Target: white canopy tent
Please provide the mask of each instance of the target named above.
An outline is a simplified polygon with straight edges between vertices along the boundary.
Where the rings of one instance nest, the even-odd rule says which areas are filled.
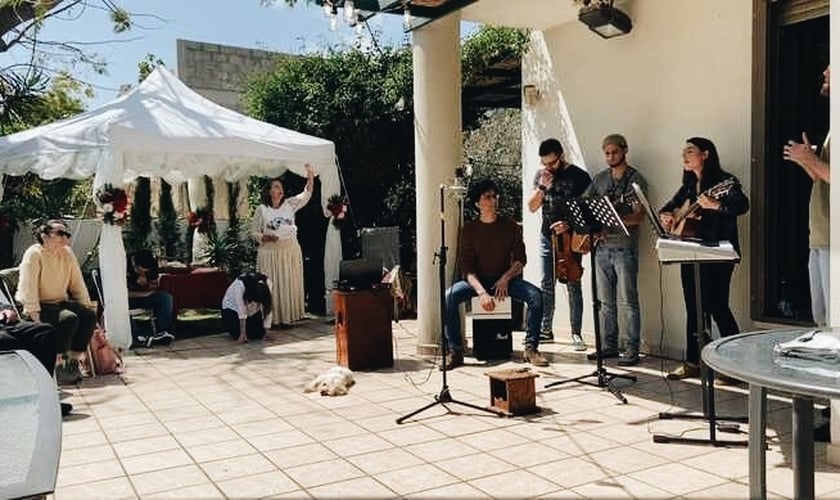
[[[234,181],[250,176],[276,176],[288,170],[303,176],[306,164],[311,164],[321,180],[324,213],[327,217],[326,199],[341,192],[333,142],[258,121],[218,105],[194,92],[163,67],[159,67],[132,91],[110,103],[72,118],[0,138],[0,174],[19,175],[32,172],[45,179],[65,178],[78,179],[94,176],[94,191],[106,184],[121,185],[139,176],[160,177],[172,184],[207,175]],[[106,301],[105,322],[112,343],[127,349],[131,341],[125,278],[126,262],[120,227],[104,223],[99,246],[99,258]],[[340,234],[333,224],[328,224],[324,267],[327,289],[337,277],[341,253]]]

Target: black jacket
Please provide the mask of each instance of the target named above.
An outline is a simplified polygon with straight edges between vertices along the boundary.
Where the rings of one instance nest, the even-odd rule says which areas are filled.
[[[736,252],[740,255],[740,250],[737,221],[737,217],[746,213],[749,209],[749,201],[736,177],[731,174],[725,172],[717,179],[704,179],[706,185],[701,186],[701,193],[727,179],[731,179],[735,181],[732,188],[718,200],[721,204],[720,210],[712,210],[700,209],[698,213],[701,217],[698,226],[698,232],[697,237],[709,241],[716,241],[727,240],[731,242]],[[696,181],[683,184],[673,196],[662,208],[659,213],[672,212],[683,206],[686,201],[693,204],[697,199]]]

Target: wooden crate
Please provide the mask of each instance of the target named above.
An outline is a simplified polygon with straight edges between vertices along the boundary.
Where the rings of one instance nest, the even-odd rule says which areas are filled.
[[[540,375],[532,372],[527,368],[522,369],[512,369],[489,372],[484,373],[490,378],[490,405],[510,415],[521,415],[535,413],[540,411],[536,404],[535,383],[534,379]]]

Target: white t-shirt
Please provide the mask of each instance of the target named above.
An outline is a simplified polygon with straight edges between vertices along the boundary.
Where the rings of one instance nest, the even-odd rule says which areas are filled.
[[[241,279],[236,279],[230,284],[225,293],[222,300],[222,309],[228,309],[236,312],[240,320],[244,320],[262,310],[261,304],[254,302],[245,302],[243,298],[245,290],[245,286]],[[271,312],[264,318],[264,322],[270,327],[271,323]]]
[[[305,189],[304,191],[293,197],[286,199],[279,208],[275,208],[264,205],[258,206],[254,216],[253,229],[255,238],[260,241],[262,234],[272,234],[277,236],[281,240],[291,239],[296,237],[297,229],[295,222],[295,213],[307,203],[311,197],[311,192]]]

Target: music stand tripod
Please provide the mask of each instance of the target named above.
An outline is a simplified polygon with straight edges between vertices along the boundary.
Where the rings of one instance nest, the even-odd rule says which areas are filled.
[[[606,389],[624,404],[628,401],[612,381],[616,378],[623,378],[634,382],[638,379],[632,375],[609,373],[603,365],[600,323],[600,312],[601,304],[598,298],[596,274],[596,247],[594,240],[596,230],[617,229],[629,236],[629,232],[607,196],[602,197],[567,200],[569,211],[572,221],[570,226],[581,232],[588,231],[591,244],[590,259],[591,290],[593,302],[596,357],[596,369],[592,373],[574,378],[557,381],[547,384],[546,388],[571,382],[575,382]],[[595,381],[585,380],[591,377],[595,377]]]
[[[445,244],[445,197],[446,185],[440,185],[440,240],[441,244],[438,251],[435,255],[438,263],[440,322],[440,336],[442,359],[442,385],[439,393],[434,396],[434,401],[422,407],[396,419],[396,424],[401,424],[407,419],[439,404],[445,407],[448,412],[452,413],[446,404],[455,404],[494,414],[498,416],[505,416],[504,411],[480,406],[454,399],[451,394],[447,380],[447,365],[448,343],[444,334],[446,326],[446,299],[445,295],[446,281],[447,248]]]

